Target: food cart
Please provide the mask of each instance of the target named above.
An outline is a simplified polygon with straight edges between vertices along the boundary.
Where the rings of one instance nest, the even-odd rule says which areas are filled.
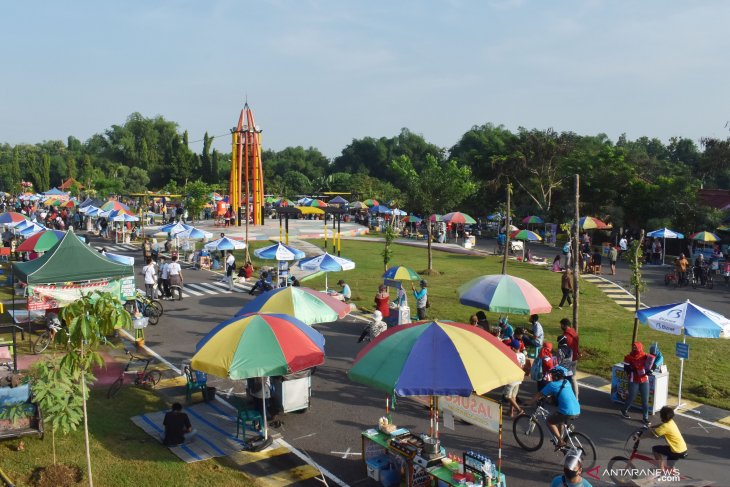
[[[669,374],[665,366],[660,370],[655,371],[649,377],[649,413],[653,415],[667,404]],[[628,396],[628,381],[624,363],[613,364],[612,370],[611,391],[611,400],[616,403],[624,404]],[[638,393],[631,407],[642,408],[641,398]]]

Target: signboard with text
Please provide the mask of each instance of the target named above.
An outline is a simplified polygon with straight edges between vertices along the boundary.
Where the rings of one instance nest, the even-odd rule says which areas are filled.
[[[675,345],[675,353],[676,357],[681,359],[685,359],[685,360],[689,358],[689,344],[681,342],[677,342]]]
[[[498,433],[500,424],[501,406],[498,402],[485,398],[473,393],[470,397],[452,396],[443,396],[439,397],[439,409],[450,411],[456,417],[481,428]]]

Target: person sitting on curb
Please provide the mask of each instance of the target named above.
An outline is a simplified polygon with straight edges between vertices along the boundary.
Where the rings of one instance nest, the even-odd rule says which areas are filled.
[[[165,430],[159,436],[165,446],[175,446],[194,441],[197,431],[193,429],[191,423],[187,414],[182,412],[182,405],[177,402],[173,404],[170,412],[166,413],[163,423]]]

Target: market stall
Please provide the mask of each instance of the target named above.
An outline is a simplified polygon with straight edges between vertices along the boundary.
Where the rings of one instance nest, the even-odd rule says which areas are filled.
[[[418,396],[419,401],[428,400],[431,427],[428,434],[416,434],[393,424],[391,412],[386,401],[386,415],[379,422],[377,428],[366,429],[361,435],[363,461],[369,476],[380,479],[384,485],[396,485],[402,477],[408,487],[431,485],[432,481],[439,481],[449,485],[462,485],[461,481],[482,482],[486,485],[506,486],[506,480],[501,470],[501,405],[478,396],[508,383],[522,380],[524,374],[512,352],[495,337],[478,328],[459,323],[431,321],[415,323],[392,328],[380,335],[359,353],[348,375],[350,379],[399,396]],[[500,435],[500,449],[493,461],[481,453],[458,454],[449,456],[439,441],[439,410],[444,411],[444,425],[452,423],[455,416],[476,424],[483,420],[494,428],[494,418],[498,421],[497,430]]]

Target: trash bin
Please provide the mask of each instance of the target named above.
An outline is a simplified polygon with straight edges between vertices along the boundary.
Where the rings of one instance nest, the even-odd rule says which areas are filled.
[[[213,401],[215,399],[216,391],[217,391],[216,387],[214,387],[208,386],[204,395],[204,401],[207,402]]]

